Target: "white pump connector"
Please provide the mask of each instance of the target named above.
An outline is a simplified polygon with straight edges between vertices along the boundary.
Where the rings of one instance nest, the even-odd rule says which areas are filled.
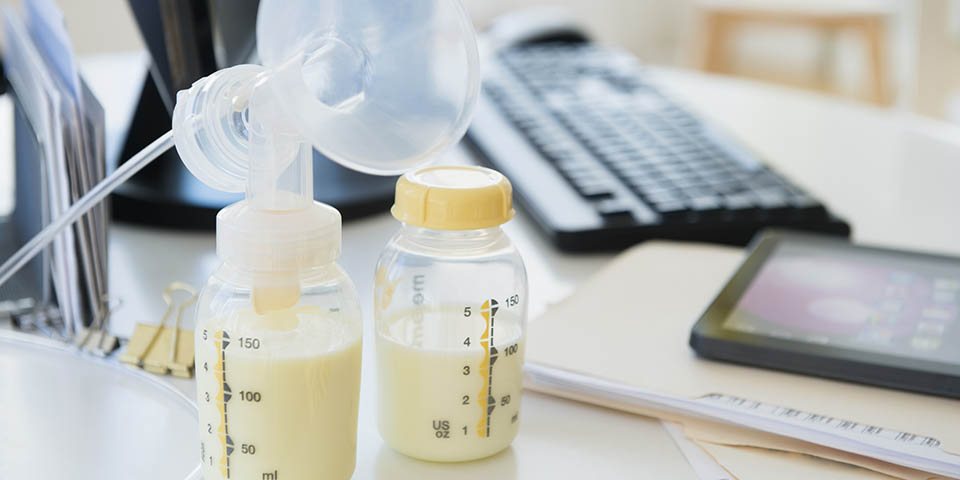
[[[264,87],[270,76],[261,66],[244,65],[223,70],[197,82],[191,89],[179,92],[174,115],[174,139],[183,162],[194,175],[212,187],[229,192],[246,192],[246,199],[222,210],[217,217],[217,251],[222,260],[251,271],[262,272],[275,271],[296,272],[302,269],[321,266],[336,260],[340,251],[340,216],[336,209],[313,201],[312,146],[305,142],[283,114],[279,112],[273,91]]]
[[[198,81],[188,90],[179,92],[173,116],[174,137],[180,158],[197,178],[214,188],[229,192],[246,192],[246,199],[222,210],[217,216],[217,251],[222,260],[257,273],[253,304],[278,308],[295,302],[296,272],[334,262],[340,253],[340,215],[334,208],[313,201],[312,148],[349,168],[372,174],[396,174],[424,164],[464,135],[479,89],[478,60],[474,32],[459,0],[262,0],[257,18],[258,50],[265,66],[245,65],[224,69]],[[256,291],[271,291],[278,300],[258,304]]]

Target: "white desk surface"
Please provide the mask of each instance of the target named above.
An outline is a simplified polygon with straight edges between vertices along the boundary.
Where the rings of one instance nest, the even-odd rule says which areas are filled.
[[[960,204],[960,189],[954,187],[960,175],[960,128],[928,120],[798,91],[683,71],[651,69],[658,82],[677,99],[731,131],[783,173],[806,188],[853,224],[855,241],[960,254],[960,222],[952,221],[954,206]],[[657,421],[528,392],[524,393],[521,433],[510,449],[490,459],[468,464],[447,465],[418,462],[396,454],[383,444],[375,428],[375,379],[370,308],[365,313],[366,338],[360,416],[357,469],[354,478],[466,478],[696,478]],[[164,313],[160,292],[170,281],[181,280],[200,286],[216,265],[213,234],[175,232],[116,224],[112,226],[110,250],[110,291],[123,302],[113,319],[116,332],[127,336],[136,321],[155,321]],[[577,284],[613,257],[609,254],[563,255],[554,250],[521,209],[517,217],[505,227],[520,248],[530,274],[532,319],[548,304],[568,295]],[[355,281],[364,303],[372,298],[373,269],[379,252],[398,224],[386,213],[344,224],[342,264]],[[171,380],[174,385],[193,397],[193,381]],[[446,161],[469,161],[463,150],[456,149]]]

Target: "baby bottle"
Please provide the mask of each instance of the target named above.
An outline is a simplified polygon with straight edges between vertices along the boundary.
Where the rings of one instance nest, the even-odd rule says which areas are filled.
[[[354,285],[336,262],[340,252],[340,215],[334,208],[314,202],[295,210],[259,210],[245,200],[224,209],[217,215],[217,254],[223,262],[203,288],[198,301],[198,324],[195,332],[198,405],[200,422],[202,468],[206,479],[318,478],[349,479],[354,470],[361,366],[361,312]]]
[[[195,345],[198,414],[200,423],[202,470],[206,479],[297,479],[318,478],[348,480],[354,471],[361,367],[362,318],[358,296],[351,281],[336,262],[341,252],[341,218],[336,209],[313,200],[313,149],[274,108],[279,100],[271,89],[262,87],[269,78],[262,67],[246,66],[220,71],[179,94],[174,119],[184,125],[203,122],[224,96],[246,97],[247,114],[243,124],[249,143],[242,154],[220,151],[204,132],[175,129],[178,152],[192,172],[207,183],[227,189],[243,188],[247,198],[221,210],[217,215],[216,246],[221,263],[205,285],[198,299]]]
[[[527,294],[526,274],[521,257],[500,226],[513,217],[511,184],[502,174],[486,168],[462,166],[438,166],[407,173],[398,181],[392,215],[403,223],[399,232],[390,240],[378,262],[375,281],[375,313],[377,337],[378,420],[381,436],[394,449],[409,456],[432,461],[463,461],[486,457],[507,448],[518,432]]]
[[[359,303],[353,284],[336,262],[340,244],[340,215],[331,207],[315,203],[307,212],[262,213],[241,202],[224,209],[218,216],[217,250],[222,262],[203,289],[199,299],[196,350],[198,404],[201,427],[201,453],[204,475],[206,479],[247,478],[315,478],[348,479],[354,471],[361,364],[361,317]],[[277,243],[257,230],[243,230],[250,217],[261,217],[274,232],[287,232],[286,240]]]

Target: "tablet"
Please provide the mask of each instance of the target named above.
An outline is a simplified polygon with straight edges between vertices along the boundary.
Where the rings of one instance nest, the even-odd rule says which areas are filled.
[[[769,232],[754,240],[748,257],[698,321],[691,332],[690,345],[702,357],[949,397],[960,398],[960,258],[858,246],[839,238],[784,232]]]

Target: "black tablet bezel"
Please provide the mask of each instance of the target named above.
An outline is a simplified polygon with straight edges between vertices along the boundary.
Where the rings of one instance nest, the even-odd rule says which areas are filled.
[[[955,364],[812,343],[755,334],[724,328],[724,323],[762,267],[779,246],[787,242],[802,242],[805,246],[834,251],[841,250],[857,250],[906,259],[915,258],[956,264],[960,271],[960,259],[929,254],[854,245],[841,238],[783,231],[770,231],[762,234],[751,243],[752,251],[691,330],[690,345],[700,355],[710,358],[825,377],[960,398],[960,364]]]

